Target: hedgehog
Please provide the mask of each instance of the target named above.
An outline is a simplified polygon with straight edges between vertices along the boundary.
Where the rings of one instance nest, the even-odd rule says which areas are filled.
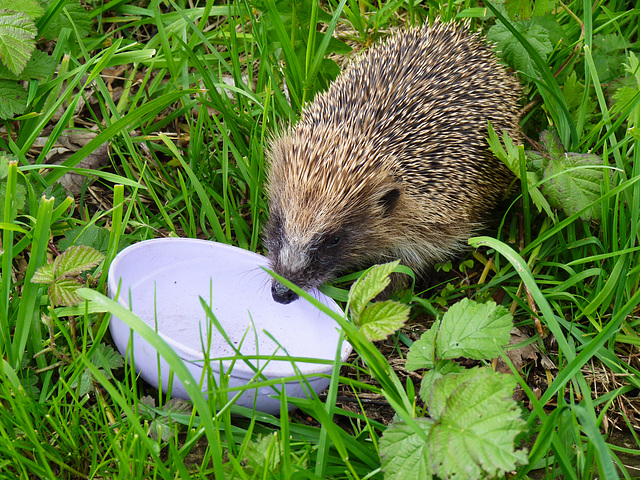
[[[471,33],[468,26],[436,21],[433,25],[401,30],[351,63],[328,88],[304,108],[299,122],[271,140],[267,153],[269,167],[266,189],[269,205],[269,217],[263,233],[271,270],[307,291],[319,286],[345,270],[398,259],[421,276],[433,265],[456,256],[467,244],[468,238],[484,226],[513,179],[510,170],[490,152],[487,141],[489,121],[497,133],[505,132],[519,140],[520,88],[517,81],[498,60],[490,45],[479,34]],[[270,288],[275,301],[287,305],[298,295],[274,279]]]

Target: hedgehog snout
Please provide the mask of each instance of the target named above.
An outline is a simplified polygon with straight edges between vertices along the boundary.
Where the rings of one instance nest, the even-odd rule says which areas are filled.
[[[305,249],[297,245],[282,239],[277,244],[277,248],[272,249],[269,253],[270,259],[270,266],[273,271],[304,288],[304,280],[305,276],[303,272],[308,268],[308,258]],[[298,298],[298,295],[283,284],[274,279],[272,279],[271,291],[274,301],[283,304],[289,304]]]
[[[297,294],[281,283],[275,280],[273,280],[271,287],[271,291],[273,299],[277,302],[281,304],[288,304],[292,302],[298,298],[298,294]]]

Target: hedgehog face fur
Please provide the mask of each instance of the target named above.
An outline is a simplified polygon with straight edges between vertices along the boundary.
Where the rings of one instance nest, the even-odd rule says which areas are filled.
[[[269,155],[270,165],[267,190],[270,202],[270,218],[265,230],[265,244],[269,251],[271,269],[304,289],[315,288],[345,269],[398,258],[418,272],[460,250],[503,195],[512,177],[507,168],[490,154],[486,140],[488,120],[497,132],[507,131],[512,137],[519,137],[519,86],[497,61],[491,49],[476,35],[470,34],[465,27],[437,23],[433,26],[400,32],[350,65],[327,90],[306,107],[299,123],[271,143]],[[279,282],[272,282],[272,295],[279,303],[289,303],[297,297]]]

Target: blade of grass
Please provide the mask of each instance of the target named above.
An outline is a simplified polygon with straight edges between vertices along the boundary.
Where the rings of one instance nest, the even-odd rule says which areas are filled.
[[[13,352],[11,340],[10,310],[9,310],[11,290],[13,285],[12,278],[12,265],[14,257],[13,245],[14,241],[14,230],[11,228],[3,228],[2,235],[2,274],[0,280],[1,285],[0,298],[0,351],[13,365]],[[5,185],[5,192],[3,216],[3,220],[6,224],[10,224],[14,221],[17,211],[15,203],[16,195],[18,169],[16,161],[9,162],[7,178]]]
[[[90,141],[61,164],[62,166],[73,167],[100,146],[107,142],[117,134],[123,132],[127,134],[131,125],[136,121],[149,114],[158,112],[182,97],[197,93],[201,90],[195,88],[187,90],[167,93],[133,110],[106,128]],[[49,185],[58,180],[64,175],[64,171],[57,169],[53,169],[45,178]]]
[[[40,318],[40,309],[41,285],[30,283],[36,269],[45,263],[47,249],[49,244],[52,213],[55,199],[42,197],[39,206],[33,229],[33,236],[31,244],[31,253],[24,281],[14,334],[12,349],[14,353],[13,364],[18,369],[25,354],[25,348],[30,339],[31,351],[36,352],[41,349]]]
[[[226,237],[223,231],[222,226],[215,211],[214,210],[209,197],[206,193],[201,183],[192,170],[187,164],[173,142],[165,135],[161,133],[160,137],[165,144],[171,151],[182,167],[189,178],[199,198],[205,215],[214,231],[215,239],[220,242],[226,243]]]
[[[217,429],[205,398],[202,392],[198,387],[198,383],[193,377],[180,358],[152,328],[129,310],[116,302],[92,290],[84,288],[77,291],[80,296],[106,309],[125,323],[134,331],[156,348],[160,356],[165,359],[173,371],[182,382],[190,398],[198,412],[202,425],[213,450],[212,459],[214,471],[217,478],[225,478],[222,462],[223,452],[219,443]],[[117,393],[107,382],[104,386]]]
[[[515,27],[508,21],[492,3],[487,1],[485,4],[510,32],[515,36],[518,41],[527,52],[536,66],[538,71],[542,78],[533,78],[543,99],[548,108],[549,113],[552,117],[560,135],[563,145],[568,146],[568,150],[571,151],[578,145],[579,140],[577,131],[557,81],[554,77],[549,68],[537,52]]]

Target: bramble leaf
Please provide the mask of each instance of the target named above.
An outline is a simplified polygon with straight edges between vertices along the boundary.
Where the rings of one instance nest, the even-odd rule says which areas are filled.
[[[77,393],[79,397],[81,397],[89,393],[93,384],[91,371],[87,368],[85,368],[81,375],[74,380],[69,386],[74,389],[78,387]]]
[[[447,375],[435,382],[428,405],[429,411],[435,423],[429,434],[429,451],[435,473],[441,478],[463,479],[492,478],[498,477],[514,469],[517,464],[526,463],[527,457],[524,451],[514,451],[514,441],[524,424],[515,402],[511,397],[516,381],[511,375],[496,373],[487,368],[475,368],[456,375]]]
[[[74,278],[57,278],[49,287],[49,293],[51,302],[55,305],[74,306],[79,304],[82,300],[76,293],[77,290],[85,286],[82,282]]]
[[[433,472],[431,468],[430,454],[430,445],[423,440],[411,427],[404,423],[395,423],[385,431],[380,441],[380,451],[382,459],[382,468],[385,480],[428,480],[433,478]],[[428,436],[434,425],[434,421],[427,418],[416,418],[415,421],[424,431]]]
[[[58,248],[65,251],[73,245],[85,245],[90,246],[101,252],[106,252],[109,239],[109,232],[106,228],[97,226],[93,224],[88,224],[90,225],[72,227],[64,232],[64,238],[58,242]]]
[[[505,8],[510,18],[517,19],[529,19],[532,15],[532,8],[530,0],[505,0]]]
[[[625,53],[631,46],[630,42],[620,35],[616,33],[609,33],[605,34],[596,34],[593,38],[593,61],[596,68],[600,83],[609,83],[623,73],[623,68],[625,57]]]
[[[567,78],[563,86],[562,91],[568,109],[576,125],[582,112],[586,113],[584,123],[588,124],[597,118],[596,112],[598,111],[596,103],[592,98],[588,97],[584,105],[582,105],[585,86],[578,81],[576,72],[574,70]]]
[[[64,275],[68,276],[77,275],[98,265],[104,259],[104,255],[96,250],[90,247],[82,245],[71,246],[55,259],[54,264],[54,270],[56,277]]]
[[[53,18],[41,33],[43,37],[49,40],[56,40],[62,28],[67,28],[74,32],[77,32],[79,39],[85,38],[91,31],[91,19],[86,9],[80,4],[79,0],[67,0],[64,6],[54,18]]]
[[[386,479],[430,479],[434,477],[462,480],[475,480],[481,478],[498,478],[528,460],[525,452],[514,450],[514,439],[526,422],[521,419],[516,402],[510,397],[517,381],[511,376],[498,374],[487,368],[476,368],[457,374],[448,374],[436,381],[431,391],[428,407],[431,418],[416,418],[416,422],[427,436],[427,442],[407,424],[400,422],[393,425],[385,431],[380,442],[380,451],[383,459],[382,466]]]
[[[76,276],[98,264],[105,258],[103,254],[88,246],[71,246],[51,263],[38,268],[34,274],[31,281],[34,283],[43,283],[50,284],[49,293],[51,300],[54,305],[75,306],[82,300],[75,294],[76,290],[84,286],[84,283]]]
[[[103,343],[100,343],[96,351],[91,358],[91,362],[105,372],[111,378],[111,371],[123,367],[124,363],[124,358],[110,346]]]
[[[0,60],[8,67],[10,71],[17,75],[23,70],[31,56],[35,48],[35,37],[37,33],[36,27],[33,21],[27,14],[10,10],[0,10]]]
[[[254,478],[261,476],[267,476],[266,472],[272,473],[277,472],[282,458],[281,452],[282,448],[276,433],[272,433],[258,438],[259,439],[250,441],[249,448],[246,449],[247,461],[250,470],[254,472]]]
[[[507,63],[511,65],[516,69],[526,74],[535,78],[537,77],[537,69],[529,54],[525,48],[502,23],[498,23],[489,29],[487,36],[488,40],[495,43],[498,51],[502,52],[502,56]],[[544,61],[548,55],[553,49],[549,30],[539,23],[538,19],[530,19],[522,21],[514,21],[512,24],[530,44]]]
[[[15,81],[5,80],[0,79],[0,97],[2,100],[0,103],[0,119],[8,119],[22,114],[25,112],[27,104],[27,93],[25,89]]]
[[[541,133],[540,138],[541,143],[544,147],[544,157],[546,161],[542,166],[546,168],[549,158],[558,158],[565,154],[565,149],[560,140],[553,130],[546,130]]]
[[[520,159],[519,148],[508,135],[507,132],[503,132],[502,143],[490,122],[489,122],[488,129],[489,136],[487,140],[491,150],[497,158],[503,162],[512,172],[516,177],[522,181],[522,173],[520,167]],[[542,174],[536,171],[532,172],[528,171],[526,176],[529,194],[538,211],[545,210],[549,217],[554,217],[551,208],[539,189],[536,185],[542,178]],[[528,153],[530,161],[534,157]],[[542,158],[541,154],[534,158]]]
[[[565,151],[564,147],[556,135],[550,131],[546,131],[540,136],[545,149],[544,155],[547,159],[543,175],[545,180],[541,187],[542,192],[554,208],[563,209],[567,215],[571,215],[581,210],[599,198],[601,194],[601,185],[604,177],[602,167],[602,161],[598,155],[588,153],[582,154]],[[597,203],[580,215],[585,220],[599,220],[601,216],[601,204]]]
[[[352,285],[349,295],[349,305],[352,316],[356,322],[365,306],[385,289],[389,285],[390,281],[389,276],[398,265],[400,261],[395,261],[389,263],[373,266],[357,281]]]
[[[34,20],[40,17],[44,14],[44,10],[40,4],[35,0],[22,0],[18,1],[14,0],[0,0],[0,10],[11,10],[17,12],[21,12],[25,14],[29,17]]]
[[[42,266],[37,269],[31,279],[31,283],[35,283],[52,284],[55,280],[54,268],[53,262]]]
[[[437,380],[448,374],[455,374],[463,372],[464,368],[451,360],[444,360],[442,361],[438,361],[434,369],[428,370],[424,375],[420,387],[419,394],[421,399],[425,400],[430,397],[433,386]]]
[[[408,305],[402,303],[391,301],[381,301],[373,304],[365,308],[362,312],[359,318],[360,330],[368,340],[375,341],[383,340],[403,326],[409,317],[410,309]]]
[[[463,356],[467,358],[478,359],[494,358],[500,355],[502,345],[508,344],[513,326],[513,318],[506,308],[497,305],[492,301],[482,304],[468,299],[464,299],[452,306],[443,316],[436,340],[436,354],[438,359],[452,359]]]
[[[152,439],[156,440],[160,439],[165,442],[173,438],[176,430],[173,426],[177,423],[171,416],[172,413],[184,414],[190,411],[190,405],[185,401],[180,399],[172,398],[163,406],[162,411],[168,415],[155,415],[149,425],[148,434]]]
[[[434,368],[435,364],[435,338],[439,327],[439,323],[437,320],[427,331],[423,333],[421,337],[411,345],[410,349],[407,355],[407,360],[405,364],[405,369],[412,371],[425,368]]]
[[[53,57],[39,50],[36,50],[31,57],[22,71],[18,75],[9,70],[6,66],[0,64],[0,79],[9,80],[18,80],[41,79],[47,78],[51,76],[55,70],[56,66]]]
[[[601,186],[603,179],[603,171],[599,168],[582,168],[589,165],[597,166],[601,164],[600,158],[594,154],[586,154],[568,153],[560,160],[551,160],[545,174],[545,178],[551,179],[543,185],[543,192],[547,197],[551,205],[557,208],[563,208],[568,215],[572,215],[598,199],[601,194]],[[588,221],[601,219],[601,205],[597,203],[581,214],[581,218]]]

